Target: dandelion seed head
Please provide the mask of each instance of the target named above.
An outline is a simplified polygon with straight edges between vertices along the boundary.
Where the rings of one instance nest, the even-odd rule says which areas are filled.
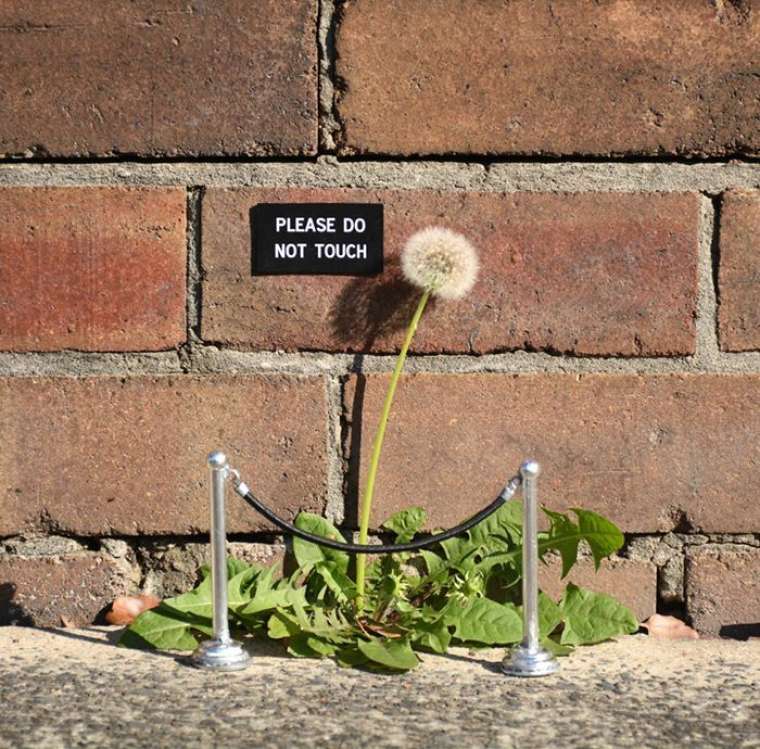
[[[403,275],[411,283],[444,299],[459,299],[469,292],[476,280],[479,264],[477,254],[471,243],[462,235],[442,227],[430,227],[414,233],[408,240],[402,252],[401,263]]]

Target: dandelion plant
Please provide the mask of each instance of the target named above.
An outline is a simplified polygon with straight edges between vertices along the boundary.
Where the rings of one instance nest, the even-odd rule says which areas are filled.
[[[465,237],[448,229],[437,227],[431,227],[422,230],[411,236],[402,251],[401,264],[403,275],[408,282],[421,290],[420,297],[405,334],[388,387],[377,428],[373,439],[371,457],[360,508],[359,544],[367,544],[369,525],[376,478],[387,424],[396,390],[412,340],[429,299],[433,296],[448,300],[458,300],[470,291],[476,280],[478,269],[478,259],[475,249]],[[356,560],[357,609],[362,610],[366,584],[366,556],[360,554]]]
[[[421,652],[446,653],[451,645],[473,647],[514,645],[523,639],[521,588],[522,507],[518,500],[509,500],[463,535],[447,539],[415,552],[386,554],[368,564],[364,555],[357,557],[356,581],[349,576],[349,554],[294,536],[288,577],[280,577],[277,563],[268,569],[228,559],[228,613],[233,630],[282,643],[292,656],[316,658],[333,657],[339,665],[395,672],[416,668]],[[397,385],[415,332],[431,296],[453,301],[464,296],[474,285],[479,265],[475,250],[463,236],[436,226],[413,234],[402,251],[402,270],[407,280],[420,290],[420,296],[404,338],[388,388],[374,440],[361,507],[360,541],[366,543],[375,483],[385,430]],[[541,645],[561,656],[574,648],[636,631],[638,624],[632,612],[614,598],[569,584],[558,602],[541,593],[539,597]],[[212,589],[207,567],[197,589],[162,602],[157,608],[141,613],[121,636],[120,645],[189,651],[212,632]],[[575,508],[572,516],[544,509],[549,530],[539,535],[538,552],[542,560],[549,552],[561,556],[563,578],[574,565],[582,542],[597,565],[620,549],[625,539],[617,526],[592,511]],[[427,525],[425,509],[412,507],[395,514],[381,526],[401,544],[411,540]],[[302,511],[294,524],[303,531],[345,542],[340,530],[322,517]]]

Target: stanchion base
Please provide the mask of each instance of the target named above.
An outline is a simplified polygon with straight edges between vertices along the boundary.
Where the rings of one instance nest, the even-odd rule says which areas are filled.
[[[196,667],[204,669],[222,671],[233,671],[245,669],[250,661],[250,657],[237,642],[230,640],[226,642],[215,640],[202,642],[191,657],[191,664]]]
[[[504,673],[511,676],[530,677],[536,677],[549,675],[559,671],[559,664],[552,654],[543,649],[532,650],[523,646],[517,646],[502,663],[502,669]]]

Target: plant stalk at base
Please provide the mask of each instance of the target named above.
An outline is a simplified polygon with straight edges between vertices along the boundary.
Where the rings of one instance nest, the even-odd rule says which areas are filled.
[[[378,466],[388,420],[397,385],[401,375],[410,345],[431,293],[428,288],[422,295],[407,329],[404,341],[398,355],[393,373],[387,390],[383,407],[373,442],[371,458],[361,508],[359,536],[359,544],[367,543],[372,500]],[[356,559],[356,583],[357,595],[356,602],[358,611],[362,610],[364,603],[366,560],[366,555],[358,555]]]

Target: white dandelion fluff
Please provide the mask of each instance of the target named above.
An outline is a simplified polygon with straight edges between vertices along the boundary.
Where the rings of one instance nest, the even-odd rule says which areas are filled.
[[[470,242],[462,235],[443,227],[429,227],[413,234],[408,240],[402,252],[401,265],[404,277],[411,283],[444,299],[459,299],[469,292],[476,280],[479,264],[476,251]]]

